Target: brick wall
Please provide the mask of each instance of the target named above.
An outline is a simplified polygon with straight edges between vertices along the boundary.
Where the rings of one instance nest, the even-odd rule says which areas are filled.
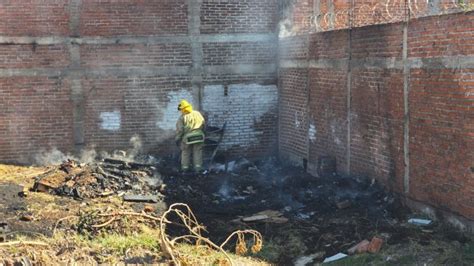
[[[245,64],[270,64],[274,62],[276,54],[276,44],[266,43],[240,42],[228,42],[224,43],[203,43],[203,64],[215,66],[222,65]]]
[[[34,152],[53,145],[59,149],[68,149],[74,144],[72,134],[72,103],[70,100],[70,86],[68,81],[59,78],[37,77],[16,77],[6,78],[2,77],[0,80],[0,98],[2,102],[0,106],[0,111],[2,115],[0,118],[0,152],[2,160],[9,161],[19,160],[26,161],[31,160],[35,154]]]
[[[97,67],[119,67],[123,66],[132,67],[161,66],[192,66],[192,56],[190,44],[177,43],[173,44],[169,44],[119,44],[97,45],[84,45],[80,47],[81,62],[81,66],[90,68]]]
[[[403,154],[403,80],[402,71],[398,70],[378,69],[358,69],[353,71],[352,78],[351,133],[350,146],[350,172],[355,175],[375,177],[382,182],[398,192],[402,192],[402,187],[398,186],[404,175]]]
[[[310,101],[309,106],[310,110],[309,117],[310,128],[315,132],[310,135],[309,158],[309,163],[313,169],[316,164],[320,156],[329,155],[337,158],[337,167],[340,172],[346,172],[347,134],[347,85],[347,74],[346,70],[326,68],[310,69],[309,72]]]
[[[107,0],[103,1],[87,0],[83,0],[80,12],[80,36],[139,36],[162,35],[186,35],[188,32],[188,1],[184,0],[137,1],[117,0]]]
[[[69,24],[68,1],[39,1],[29,0],[25,1],[5,0],[1,2],[0,11],[0,36],[50,36],[65,35],[69,34]]]
[[[403,28],[401,24],[388,24],[354,29],[351,38],[350,51],[352,60],[351,75],[351,109],[350,170],[351,174],[376,177],[399,193],[403,190],[398,181],[403,180],[404,173],[403,156],[403,118],[404,112],[403,89],[403,70],[397,66],[384,65],[377,67],[369,66],[379,61],[386,63],[385,60],[402,62]],[[376,61],[364,65],[363,61],[374,57]]]
[[[280,66],[279,73],[279,154],[280,156],[297,164],[303,164],[303,159],[308,160],[308,140],[307,136],[308,132],[308,98],[309,94],[308,87],[308,70],[294,66],[284,67]],[[293,60],[299,62],[307,63],[308,53],[308,40],[307,36],[301,36],[281,39],[279,45],[279,60]]]
[[[474,14],[469,12],[414,19],[407,24],[401,23],[368,26],[349,30],[332,31],[281,38],[280,56],[280,154],[287,157],[309,158],[309,165],[316,165],[320,156],[329,155],[337,158],[338,173],[374,178],[413,202],[420,202],[468,219],[474,220],[474,184],[472,180],[474,155],[472,97],[474,91],[473,38]],[[308,118],[308,129],[303,131],[296,130],[291,116],[300,110],[308,110],[300,116]],[[310,94],[306,106],[297,101],[305,85]],[[309,40],[308,45],[301,45],[300,40],[306,36]],[[298,148],[304,143],[309,143],[309,149]]]
[[[435,15],[447,14],[472,10],[474,6],[472,1],[454,1],[448,0],[426,1],[384,0],[386,1],[374,0],[359,0],[355,1],[343,0],[283,0],[281,6],[281,18],[280,37],[297,35],[314,32],[329,31],[354,27],[360,27],[369,25],[393,23],[405,21],[408,17],[413,18],[417,18]]]
[[[230,149],[233,155],[261,155],[275,152],[277,133],[277,71],[276,64],[278,3],[274,0],[219,1],[169,0],[158,1],[124,0],[95,1],[91,0],[2,1],[0,5],[0,109],[4,115],[0,120],[0,162],[29,162],[39,150],[56,148],[63,152],[76,152],[83,148],[93,147],[98,151],[131,148],[130,139],[137,134],[143,143],[144,151],[165,154],[176,150],[172,140],[175,124],[179,114],[175,108],[181,99],[188,99],[208,115],[210,125],[219,125],[223,118],[218,115],[228,112],[228,106],[220,104],[222,100],[238,110],[238,117],[224,117],[233,121],[227,132],[229,136],[223,146]],[[216,86],[215,94],[205,94],[207,86]],[[214,95],[219,95],[228,89],[226,98],[214,99]],[[253,102],[250,108],[237,108],[242,104]],[[260,99],[259,92],[266,93]]]
[[[85,139],[90,143],[100,144],[100,148],[105,150],[124,149],[130,146],[129,140],[133,135],[138,134],[146,147],[150,150],[161,153],[167,150],[166,143],[173,136],[172,132],[179,114],[176,110],[176,103],[185,98],[192,102],[196,102],[191,92],[190,79],[187,75],[168,77],[145,76],[135,77],[121,77],[91,78],[84,80],[82,85],[85,92],[85,106],[86,110],[85,121]]]
[[[279,119],[280,123],[279,130],[279,146],[280,156],[292,159],[297,163],[302,163],[302,159],[308,159],[307,154],[308,140],[307,136],[308,132],[308,112],[307,108],[308,94],[308,88],[307,81],[308,71],[295,68],[288,68],[279,71],[279,88],[285,88],[280,90],[279,113]]]
[[[53,67],[66,67],[70,64],[70,60],[68,50],[66,46],[61,44],[47,45],[49,46],[22,44],[24,45],[0,45],[0,68],[4,69],[13,68],[37,68],[46,65]]]
[[[462,214],[468,218],[474,219],[474,184],[473,180],[474,144],[473,132],[474,118],[473,108],[474,82],[474,67],[473,63],[474,49],[473,41],[474,13],[445,16],[439,19],[435,18],[425,18],[411,24],[408,33],[410,58],[426,62],[416,65],[411,69],[410,80],[410,96],[409,100],[410,110],[410,196],[419,201],[428,202],[447,210]],[[467,60],[468,64],[462,64],[463,60]]]
[[[228,34],[237,33],[265,33],[275,31],[278,19],[278,6],[276,0],[204,0],[201,9],[201,33],[207,34],[224,33]]]
[[[277,125],[275,122],[277,119],[278,93],[276,85],[238,84],[230,85],[209,85],[204,87],[203,102],[203,108],[211,126],[222,127],[226,122],[226,133],[224,137],[222,146],[233,154],[238,154],[242,149],[247,151],[247,156],[270,155],[277,153],[276,145]],[[262,150],[267,152],[262,154]]]

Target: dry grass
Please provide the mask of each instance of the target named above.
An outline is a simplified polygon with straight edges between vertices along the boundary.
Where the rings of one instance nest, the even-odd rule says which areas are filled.
[[[63,263],[93,263],[118,264],[128,260],[134,259],[140,263],[155,263],[159,261],[167,261],[161,252],[159,237],[160,231],[146,226],[142,226],[140,231],[126,235],[114,233],[105,233],[93,238],[87,237],[83,235],[60,232],[56,234],[52,238],[42,237],[33,239],[31,238],[19,237],[14,240],[25,243],[28,241],[33,241],[46,244],[46,246],[36,246],[19,244],[5,247],[0,247],[0,258],[6,258],[17,259],[27,255],[33,263],[48,265],[55,265]],[[223,253],[212,250],[204,246],[185,244],[179,244],[175,246],[177,253],[181,254],[180,261],[181,265],[230,265]],[[253,265],[257,266],[270,264],[253,259],[230,254],[234,265]]]
[[[47,171],[49,169],[45,167],[25,167],[12,165],[8,165],[0,164],[0,183],[6,183],[11,182],[19,184],[25,184],[25,185],[33,183],[33,178]]]
[[[171,261],[162,251],[162,231],[158,225],[160,216],[153,219],[137,215],[123,215],[123,213],[132,213],[129,203],[125,203],[117,196],[113,196],[88,200],[87,204],[67,198],[54,196],[46,193],[29,192],[24,200],[28,211],[35,219],[28,224],[37,230],[41,228],[52,231],[55,227],[53,235],[49,237],[36,233],[23,234],[26,224],[20,222],[21,231],[14,232],[6,245],[0,246],[0,264],[8,262],[12,264],[22,258],[27,258],[34,264],[50,265],[67,264],[90,264],[105,263],[110,264],[133,263],[170,263]],[[179,257],[180,265],[269,265],[264,262],[236,255],[222,249],[205,246],[203,241],[196,241],[190,244],[185,241],[178,241],[173,244],[172,248]],[[48,171],[45,167],[24,167],[9,165],[0,165],[0,183],[14,183],[31,187],[34,181],[32,178]],[[113,214],[117,216],[110,224],[90,233],[80,233],[75,229],[81,214],[95,212]],[[102,224],[109,220],[109,216],[97,216],[91,225]],[[192,226],[197,225],[196,217],[193,217]],[[9,222],[19,219],[10,215]],[[262,244],[260,240],[255,250],[261,248]],[[233,249],[232,245],[226,245],[226,248]],[[62,219],[61,223],[57,222]]]

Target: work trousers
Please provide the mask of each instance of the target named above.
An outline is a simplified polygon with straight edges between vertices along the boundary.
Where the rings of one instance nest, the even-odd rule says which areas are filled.
[[[195,171],[199,171],[202,170],[203,158],[202,159],[203,147],[203,143],[189,144],[181,143],[181,166],[182,170],[189,170],[190,162],[190,158],[192,154],[193,160],[193,166]]]

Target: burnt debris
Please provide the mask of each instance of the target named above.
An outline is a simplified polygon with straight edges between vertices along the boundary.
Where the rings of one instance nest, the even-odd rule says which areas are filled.
[[[125,199],[129,198],[133,199],[140,196],[148,199],[153,198],[153,201],[157,201],[162,196],[159,190],[163,184],[160,173],[157,170],[154,163],[147,163],[125,159],[109,158],[104,158],[89,164],[81,164],[73,160],[68,160],[44,174],[37,177],[32,190],[35,191],[50,193],[56,195],[72,197],[76,199],[89,198],[93,198],[118,194],[126,195]]]

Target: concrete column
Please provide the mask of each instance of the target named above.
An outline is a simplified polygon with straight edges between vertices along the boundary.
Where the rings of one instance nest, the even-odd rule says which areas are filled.
[[[311,24],[312,22],[312,24],[317,26],[318,27],[317,30],[321,29],[320,28],[320,21],[317,20],[319,19],[321,12],[320,7],[321,3],[319,2],[322,0],[313,0],[313,6],[312,10],[313,12]]]
[[[69,67],[71,71],[69,72],[68,76],[71,82],[71,99],[73,103],[73,134],[76,153],[79,152],[83,147],[85,142],[84,135],[85,107],[85,99],[81,81],[81,75],[76,74],[80,67],[80,61],[81,61],[79,44],[76,42],[67,42],[71,62]],[[69,28],[71,37],[80,37],[80,9],[82,5],[82,0],[70,0],[69,16],[70,14]]]
[[[305,130],[306,134],[306,158],[304,158],[303,159],[303,166],[307,168],[307,162],[309,161],[310,157],[310,142],[311,144],[309,137],[310,120],[311,108],[310,109],[311,97],[310,86],[309,82],[310,78],[310,70],[311,70],[309,66],[310,55],[309,51],[310,41],[310,36],[307,34],[305,37],[305,48],[307,52],[306,63],[305,61],[306,69],[306,97],[307,95],[305,104],[307,117],[306,118],[306,126]],[[304,161],[304,159],[306,159],[306,161]]]
[[[404,110],[404,163],[405,167],[404,172],[404,191],[407,195],[409,193],[410,179],[410,171],[409,148],[409,130],[410,122],[409,101],[409,97],[410,67],[410,63],[408,59],[408,20],[404,23],[403,30],[403,49],[402,53],[403,55],[403,74]]]
[[[346,155],[346,172],[349,176],[351,173],[351,132],[352,128],[351,119],[351,109],[352,97],[351,93],[352,89],[352,18],[353,14],[352,12],[354,5],[354,0],[351,0],[351,10],[348,17],[349,21],[348,20],[349,25],[348,34],[348,53],[347,76],[347,96],[346,100],[347,110],[347,132]]]
[[[191,40],[190,45],[191,44],[193,65],[191,71],[191,83],[193,91],[193,95],[195,99],[198,99],[197,106],[198,110],[202,110],[202,89],[203,55],[202,42],[196,40],[200,40],[200,30],[201,22],[200,18],[201,12],[202,0],[188,0],[188,34]]]
[[[329,29],[334,29],[335,25],[335,21],[336,17],[335,10],[334,1],[332,0],[327,0],[328,9],[329,17]]]
[[[347,134],[346,153],[346,157],[347,159],[346,164],[347,166],[346,171],[350,176],[351,170],[351,117],[351,107],[352,97],[351,93],[352,89],[352,73],[351,60],[349,55],[349,61],[347,69],[347,96],[346,100],[347,110]],[[350,45],[351,41],[349,39],[349,54],[351,53],[350,50]],[[349,31],[351,31],[350,28]],[[351,39],[351,37],[348,38]]]

